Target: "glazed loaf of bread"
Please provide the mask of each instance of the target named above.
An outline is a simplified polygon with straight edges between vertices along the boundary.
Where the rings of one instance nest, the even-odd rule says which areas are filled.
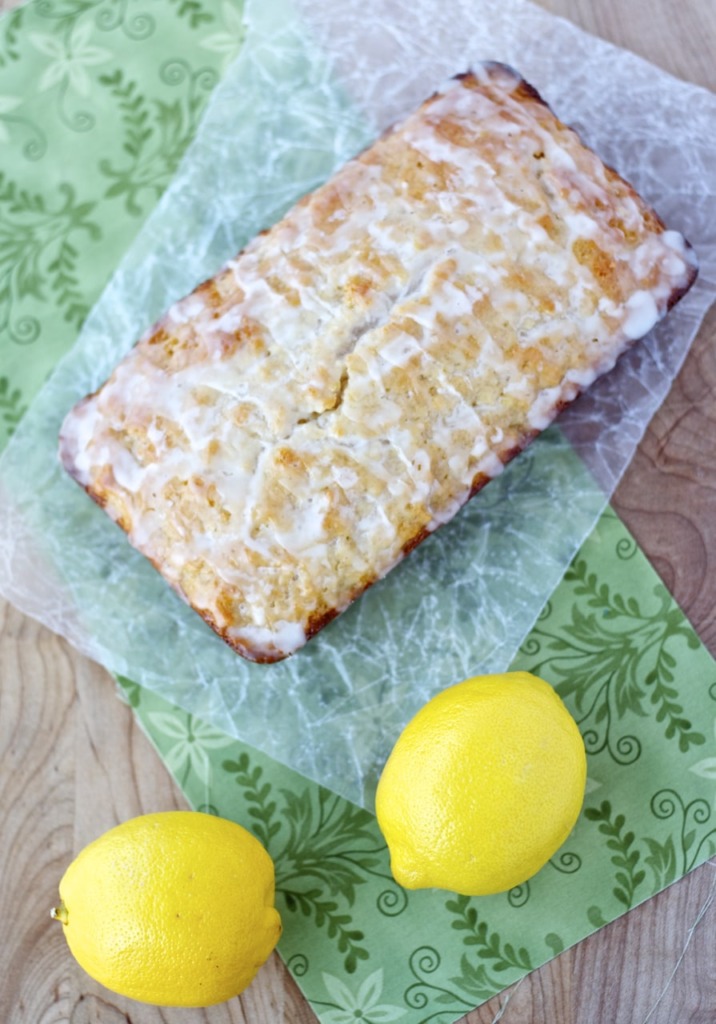
[[[454,79],[250,244],[213,277],[176,305],[139,341],[100,390],[79,403],[64,420],[60,445],[62,463],[194,609],[242,656],[265,663],[289,656],[463,505],[635,340],[646,334],[696,278],[695,259],[681,235],[667,229],[627,183],[602,163],[513,70],[490,62]]]

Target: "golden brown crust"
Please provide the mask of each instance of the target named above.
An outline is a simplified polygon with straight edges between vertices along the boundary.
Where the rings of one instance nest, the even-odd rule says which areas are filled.
[[[494,62],[461,75],[433,95],[403,124],[386,133],[172,309],[148,332],[99,392],[79,403],[64,425],[60,453],[65,466],[206,622],[242,656],[261,662],[276,661],[297,649],[459,509],[688,289],[697,271],[688,243],[666,228],[626,181],[598,160],[514,71]]]

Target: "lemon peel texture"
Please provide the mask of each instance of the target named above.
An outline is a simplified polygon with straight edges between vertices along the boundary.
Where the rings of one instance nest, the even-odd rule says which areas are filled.
[[[587,758],[578,726],[550,684],[524,671],[473,677],[438,694],[415,715],[399,737],[381,775],[376,795],[376,815],[390,852],[392,873],[399,883],[409,889],[435,887],[471,896],[498,893],[521,884],[537,873],[567,839],[579,816],[585,792]]]
[[[61,922],[71,952],[88,974],[112,991],[140,1001],[167,1006],[202,1007],[225,1001],[245,989],[273,950],[281,934],[281,920],[274,906],[274,867],[270,856],[254,836],[234,822],[199,812],[175,811],[143,815],[113,828],[83,849],[66,871],[59,885],[61,904],[50,913]]]

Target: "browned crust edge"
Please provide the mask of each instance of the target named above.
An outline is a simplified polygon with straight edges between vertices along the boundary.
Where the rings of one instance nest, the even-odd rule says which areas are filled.
[[[165,576],[159,563],[140,551],[183,601],[192,608],[225,643],[246,660],[259,664],[275,664],[293,655],[268,649],[257,650],[229,635],[228,628],[218,624],[210,613],[194,605],[180,587]],[[384,576],[377,575],[356,589],[342,608],[333,608],[314,612],[304,625],[306,643]],[[481,65],[488,75],[493,71],[510,75],[517,83],[514,92],[519,98],[540,104],[547,109],[559,124],[564,125],[537,90],[509,65],[496,61],[489,61]],[[106,511],[107,499],[78,480],[71,457],[61,432],[59,440],[59,457],[64,468],[98,506]],[[602,161],[607,171],[622,183],[645,216],[655,222],[661,232],[667,228],[656,212],[621,174]],[[667,313],[690,290],[698,275],[698,266],[693,260],[687,281],[683,286],[673,289],[667,301]],[[500,454],[501,462],[506,465],[526,448],[542,431],[526,431],[509,451]],[[422,527],[403,546],[398,563],[435,532]],[[473,480],[468,496],[458,510],[462,509],[492,478],[479,472]],[[480,84],[480,78],[470,69],[452,76],[456,80]],[[218,275],[225,269],[225,264],[212,276],[199,283],[190,294],[210,288]],[[580,388],[571,400],[558,403],[551,423],[569,405],[581,395],[584,389]],[[136,343],[153,335],[165,324],[165,313]],[[78,402],[75,408],[79,408],[102,390],[102,386]],[[618,360],[640,339],[629,340],[619,355]],[[581,145],[589,149],[573,127],[563,126],[578,138]],[[421,104],[420,110],[440,94],[436,91]],[[125,533],[129,532],[127,524],[111,517]],[[684,237],[685,249],[695,256],[692,245]],[[396,126],[390,126],[381,135],[389,135]],[[257,233],[256,237],[268,233],[268,228]],[[243,247],[233,258],[237,258],[244,251]],[[372,148],[374,141],[361,152]],[[307,200],[310,193],[297,202]]]

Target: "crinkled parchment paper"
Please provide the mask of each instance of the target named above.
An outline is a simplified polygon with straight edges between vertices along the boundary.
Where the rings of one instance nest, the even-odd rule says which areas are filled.
[[[249,0],[244,50],[216,92],[179,172],[87,322],[75,347],[47,384],[0,461],[0,590],[20,608],[41,620],[112,671],[129,677],[351,799],[368,803],[377,773],[401,726],[434,691],[476,672],[505,668],[605,504],[654,411],[665,395],[716,289],[716,96],[672,78],[520,0],[458,2],[361,0],[358,6],[303,0],[294,8],[282,0]],[[307,191],[450,76],[482,58],[506,61],[522,72],[559,114],[651,201],[670,226],[689,236],[702,262],[699,283],[675,311],[606,378],[456,517],[292,659],[273,666],[250,665],[234,654],[176,597],[117,529],[59,469],[55,444],[62,417],[76,400],[99,385],[147,325]]]

